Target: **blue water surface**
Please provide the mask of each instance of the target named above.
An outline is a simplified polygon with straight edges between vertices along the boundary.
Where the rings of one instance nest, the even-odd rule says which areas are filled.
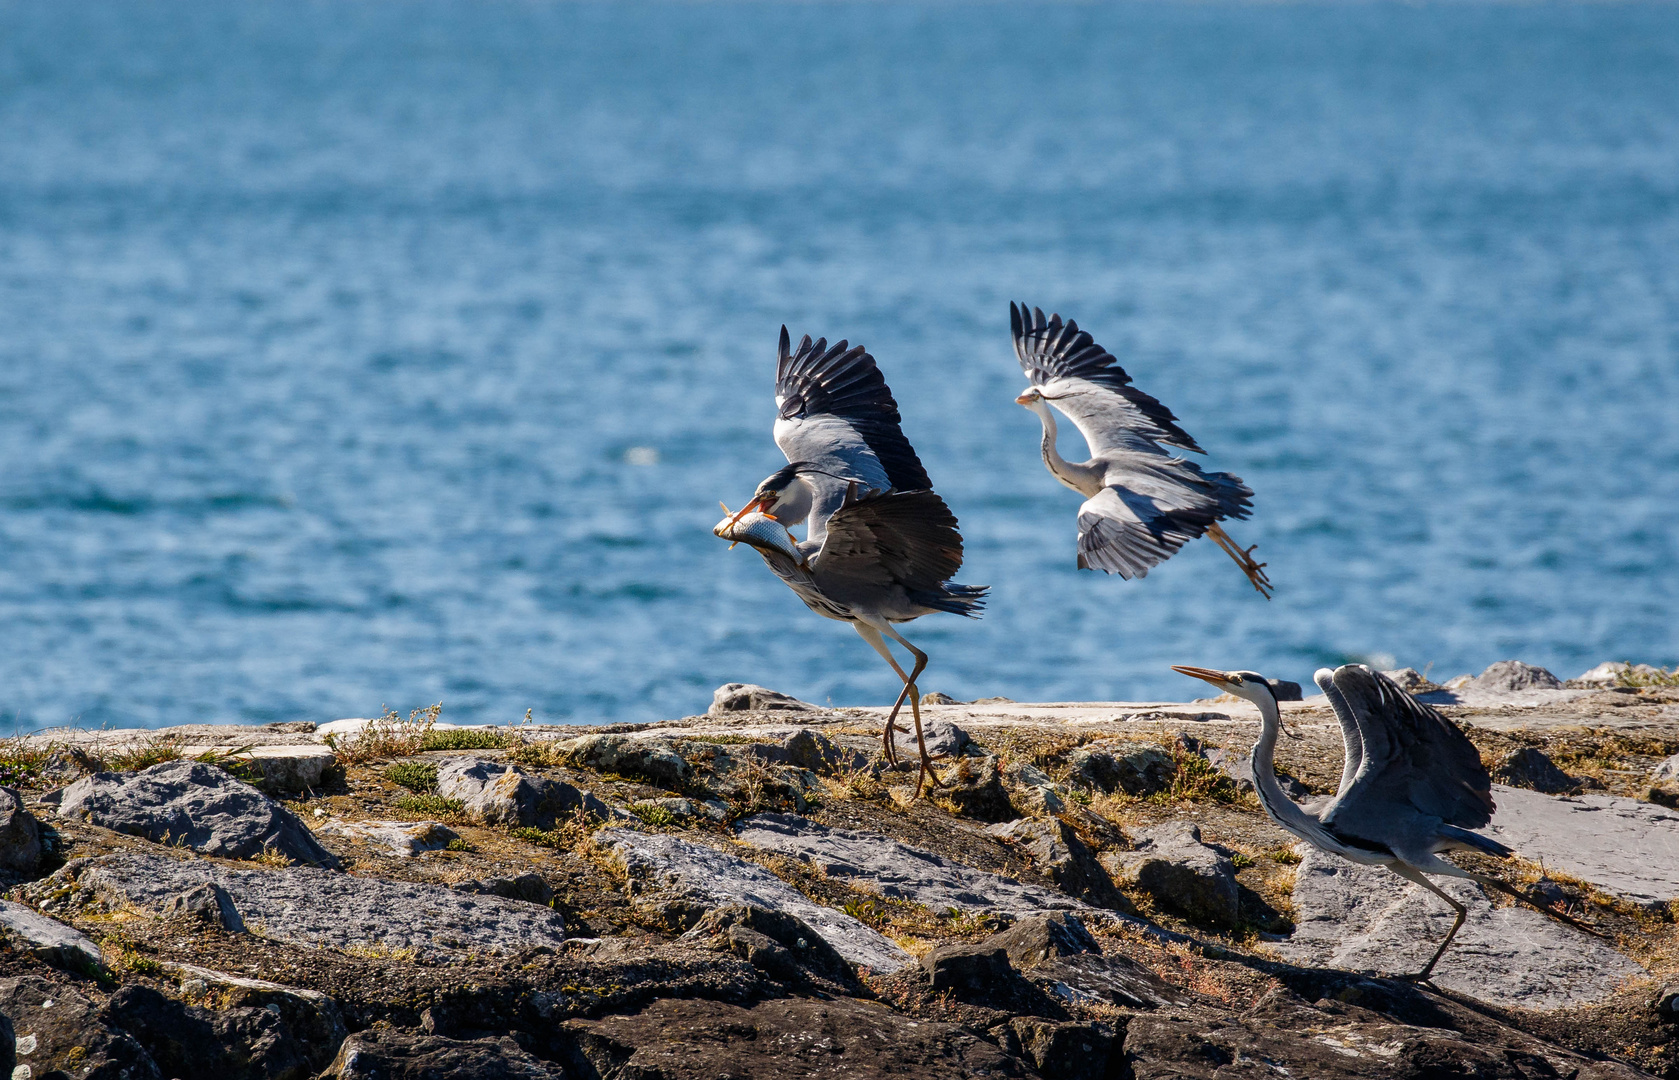
[[[769,435],[777,329],[866,343],[888,374],[916,446],[968,537],[963,580],[994,588],[982,621],[935,615],[906,628],[934,657],[922,689],[1027,700],[1194,697],[1168,663],[1250,667],[1287,679],[1352,656],[1455,674],[1514,656],[1572,675],[1602,659],[1679,660],[1679,6],[1631,4],[676,4],[19,0],[0,3],[0,728],[333,718],[441,701],[456,722],[649,720],[703,710],[716,684],[739,679],[842,705],[889,700],[894,678],[848,627],[814,617],[744,548],[728,551],[708,528],[781,461]],[[1044,473],[1006,332],[1010,298],[1075,316],[1257,496],[1254,518],[1230,530],[1268,561],[1277,596],[1265,603],[1212,544],[1200,541],[1139,582],[1074,570],[1074,496]]]

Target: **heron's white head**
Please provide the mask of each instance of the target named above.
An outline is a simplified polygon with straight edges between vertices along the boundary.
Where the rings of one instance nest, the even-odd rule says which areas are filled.
[[[1042,406],[1045,399],[1039,388],[1035,386],[1030,386],[1014,399],[1016,403],[1035,410]]]

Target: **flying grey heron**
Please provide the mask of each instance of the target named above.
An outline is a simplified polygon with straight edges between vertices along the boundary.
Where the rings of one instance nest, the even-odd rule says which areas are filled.
[[[1171,454],[1165,447],[1205,453],[1164,404],[1131,385],[1131,379],[1117,361],[1073,321],[1010,303],[1011,329],[1017,357],[1031,384],[1015,401],[1037,413],[1043,427],[1042,456],[1049,471],[1058,481],[1087,498],[1078,511],[1078,567],[1119,574],[1124,578],[1140,577],[1204,533],[1229,555],[1261,594],[1269,598],[1272,587],[1261,564],[1251,557],[1255,545],[1243,550],[1217,522],[1248,517],[1253,493],[1240,478],[1225,472],[1204,472],[1197,464]],[[1082,463],[1067,462],[1056,449],[1057,423],[1051,405],[1070,418],[1085,440],[1093,457]]]
[[[1255,791],[1267,816],[1276,824],[1315,847],[1359,864],[1382,866],[1438,895],[1456,912],[1453,926],[1423,969],[1407,979],[1425,982],[1463,923],[1468,910],[1430,880],[1428,874],[1470,879],[1505,893],[1596,937],[1596,931],[1526,896],[1498,879],[1466,870],[1440,857],[1444,851],[1469,851],[1506,859],[1514,853],[1505,845],[1469,830],[1487,826],[1494,810],[1490,780],[1474,747],[1459,729],[1437,711],[1411,697],[1386,676],[1361,665],[1345,665],[1334,670],[1318,669],[1313,678],[1326,695],[1341,727],[1345,753],[1343,773],[1336,795],[1319,812],[1311,813],[1287,798],[1274,773],[1274,750],[1282,725],[1278,703],[1266,678],[1251,671],[1226,672],[1190,666],[1173,666],[1174,671],[1202,680],[1257,705],[1262,725],[1251,759]]]
[[[719,536],[752,544],[773,571],[818,615],[849,623],[887,662],[903,683],[882,733],[885,759],[896,766],[895,721],[907,696],[910,703],[921,760],[917,794],[928,779],[938,787],[922,733],[917,682],[929,656],[905,639],[893,626],[937,611],[976,617],[988,589],[951,583],[964,557],[956,519],[936,492],[913,448],[902,433],[897,405],[873,358],[862,348],[805,336],[794,351],[785,325],[779,339],[774,438],[789,464],[761,482],[746,505],[715,529]],[[803,522],[808,530],[802,543],[770,530],[744,528],[744,518],[759,513],[787,527]],[[915,660],[907,675],[889,650],[886,637],[903,646]]]

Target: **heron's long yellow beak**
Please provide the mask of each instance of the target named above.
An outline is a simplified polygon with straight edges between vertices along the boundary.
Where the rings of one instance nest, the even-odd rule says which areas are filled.
[[[1230,682],[1227,673],[1215,670],[1198,667],[1173,665],[1172,670],[1184,675],[1203,680],[1216,686],[1223,690],[1227,690]]]
[[[766,505],[764,499],[756,496],[731,517],[727,526],[732,526],[749,513],[761,509]],[[725,513],[729,513],[726,506],[721,503]],[[765,515],[773,518],[773,515]]]
[[[1027,394],[1021,394],[1014,399],[1016,403],[1024,406],[1030,404],[1031,400]]]

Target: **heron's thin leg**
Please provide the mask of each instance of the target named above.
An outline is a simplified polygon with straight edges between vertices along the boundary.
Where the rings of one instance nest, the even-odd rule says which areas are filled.
[[[1434,967],[1445,951],[1466,919],[1467,908],[1437,886],[1424,873],[1399,864],[1389,864],[1388,868],[1398,875],[1421,885],[1433,892],[1444,900],[1454,909],[1456,917],[1453,926],[1423,969],[1415,975],[1403,977],[1408,981],[1427,982]]]
[[[1269,600],[1274,589],[1264,571],[1265,563],[1258,563],[1252,557],[1252,551],[1256,549],[1257,543],[1243,550],[1219,525],[1215,523],[1207,526],[1206,535],[1221,547],[1236,563],[1257,590]]]
[[[1542,913],[1602,940],[1609,940],[1607,936],[1590,926],[1566,914],[1539,903],[1523,893],[1499,879],[1485,875],[1465,871],[1468,877],[1484,885],[1505,893],[1531,906]]]
[[[919,689],[913,684],[928,662],[928,656],[911,644],[889,626],[885,631],[914,655],[916,663],[911,673],[908,686],[920,757],[920,768],[916,796],[920,795],[924,782],[930,781],[935,788],[945,787],[932,768],[932,760],[926,749],[919,710]]]
[[[866,624],[859,622],[853,624],[857,631],[888,663],[905,684],[889,714],[883,732],[883,755],[889,765],[896,767],[898,763],[893,736],[895,730],[895,720],[905,699],[913,690],[913,680],[905,673],[892,655],[879,630]]]

